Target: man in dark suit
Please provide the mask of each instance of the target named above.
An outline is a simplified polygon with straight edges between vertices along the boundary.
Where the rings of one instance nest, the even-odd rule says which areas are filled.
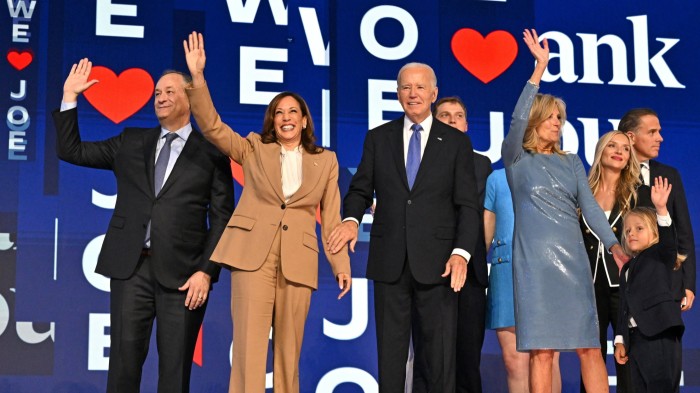
[[[660,121],[656,112],[648,108],[639,108],[628,111],[621,119],[617,128],[630,136],[638,159],[641,164],[641,171],[645,185],[651,185],[650,180],[659,176],[667,178],[672,187],[667,206],[675,228],[678,245],[678,253],[688,256],[681,269],[672,275],[675,300],[680,303],[683,311],[689,310],[692,306],[695,298],[696,272],[695,245],[691,221],[684,189],[680,174],[676,169],[655,160],[658,156],[662,141]]]
[[[117,182],[118,195],[115,208],[98,260],[96,272],[111,278],[111,342],[107,392],[139,392],[142,366],[146,358],[154,319],[158,321],[156,334],[159,356],[159,393],[188,392],[194,349],[206,308],[206,301],[212,283],[217,281],[220,267],[210,262],[209,258],[233,210],[233,187],[229,161],[191,127],[189,103],[184,89],[188,82],[188,76],[175,72],[166,72],[157,83],[155,90],[155,111],[161,126],[150,129],[127,128],[119,135],[100,142],[82,142],[78,128],[77,97],[98,81],[88,79],[92,65],[87,59],[82,59],[71,71],[65,83],[61,110],[52,112],[57,131],[57,154],[62,160],[78,165],[114,171]]]
[[[480,220],[480,226],[474,255],[468,264],[468,271],[466,285],[459,293],[458,306],[457,339],[457,373],[456,388],[458,393],[482,393],[482,388],[480,369],[481,352],[485,333],[486,301],[486,289],[488,285],[488,273],[486,259],[486,249],[484,237],[483,220]],[[435,105],[433,113],[435,118],[463,132],[468,132],[467,110],[465,104],[458,96],[440,98]],[[479,204],[480,218],[483,214],[486,182],[492,170],[490,158],[474,152],[475,173]]]
[[[405,112],[404,116],[369,131],[365,138],[363,156],[344,199],[344,222],[337,227],[329,239],[329,247],[336,253],[348,240],[352,250],[357,239],[358,226],[376,191],[376,206],[372,228],[366,276],[374,281],[374,300],[378,351],[380,392],[403,392],[409,337],[413,331],[416,358],[425,359],[416,365],[416,372],[421,378],[414,378],[413,392],[436,391],[446,393],[455,392],[456,335],[458,291],[462,289],[467,275],[467,263],[474,253],[479,230],[478,204],[472,147],[469,138],[457,130],[433,119],[430,106],[437,98],[437,81],[433,70],[425,64],[409,63],[400,70],[398,76],[398,99]]]

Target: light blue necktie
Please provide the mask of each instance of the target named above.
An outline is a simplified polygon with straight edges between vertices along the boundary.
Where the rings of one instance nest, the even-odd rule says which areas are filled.
[[[412,189],[414,184],[417,173],[420,165],[421,157],[421,138],[420,131],[424,128],[419,124],[414,124],[410,127],[413,133],[410,139],[406,163],[406,170],[409,189]]]
[[[164,144],[162,147],[155,164],[154,177],[154,188],[155,196],[158,195],[164,182],[165,175],[169,161],[171,150],[171,144],[179,135],[175,133],[171,132],[164,136],[165,140]],[[151,221],[149,221],[146,234],[145,243],[146,245],[150,241]]]

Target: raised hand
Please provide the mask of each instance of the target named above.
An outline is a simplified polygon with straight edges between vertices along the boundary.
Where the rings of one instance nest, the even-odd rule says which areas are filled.
[[[64,83],[63,92],[64,90],[63,98],[63,102],[68,103],[76,102],[78,96],[93,85],[99,82],[98,80],[92,80],[88,81],[92,66],[92,63],[86,58],[82,58],[78,64],[73,64],[70,72]]]
[[[523,33],[523,39],[531,53],[538,63],[542,63],[547,64],[549,60],[549,51],[548,42],[545,37],[540,45],[539,38],[535,29],[530,29],[532,30],[525,29]]]
[[[204,78],[203,73],[206,62],[206,57],[204,47],[203,35],[194,31],[188,35],[188,40],[183,40],[183,46],[188,67],[193,80],[193,86],[196,87],[204,83]]]
[[[668,213],[666,206],[672,187],[669,183],[667,178],[659,176],[654,179],[654,184],[651,188],[651,198],[652,202],[656,208],[657,214],[663,215],[667,215]]]
[[[540,44],[537,32],[533,29],[529,30],[525,29],[523,33],[523,39],[531,53],[536,60],[535,69],[529,81],[535,85],[539,85],[541,78],[545,71],[549,60],[549,49],[548,42],[546,38]]]

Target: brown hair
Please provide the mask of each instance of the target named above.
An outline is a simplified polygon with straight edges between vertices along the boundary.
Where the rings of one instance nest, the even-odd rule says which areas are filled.
[[[523,149],[537,154],[537,147],[539,142],[539,138],[535,129],[549,118],[556,107],[559,111],[562,129],[566,121],[566,105],[562,99],[548,94],[537,94],[534,99],[530,112],[528,123],[523,140]],[[556,142],[551,152],[562,155],[567,154],[561,148],[560,142]]]
[[[652,232],[652,239],[645,249],[659,242],[659,232],[657,224],[657,214],[655,209],[648,207],[637,207],[627,212],[623,217],[623,232],[621,237],[621,241],[623,249],[627,254],[633,255],[633,253],[628,249],[626,240],[627,236],[626,230],[624,228],[624,223],[628,217],[635,216],[641,218],[645,226]],[[682,264],[688,256],[677,253],[676,259],[673,270],[679,270]]]
[[[263,143],[277,143],[277,136],[274,127],[274,122],[275,112],[280,101],[286,97],[291,97],[296,100],[299,104],[302,116],[306,116],[307,122],[306,126],[301,133],[301,144],[304,150],[310,154],[316,154],[321,153],[324,149],[315,144],[314,124],[307,104],[301,96],[293,92],[285,91],[277,95],[272,99],[267,108],[265,113],[261,135],[261,139]]]
[[[650,108],[636,108],[631,110],[624,114],[618,125],[618,130],[625,132],[636,132],[641,122],[641,117],[649,115],[653,116],[658,118],[658,114],[654,110]]]
[[[438,109],[442,104],[449,103],[457,104],[462,107],[463,110],[465,115],[465,119],[467,116],[467,110],[466,106],[462,100],[457,96],[451,96],[449,97],[445,97],[440,99],[434,104],[433,115],[433,116],[437,116],[437,111]]]
[[[626,166],[622,169],[618,183],[615,189],[615,197],[616,201],[620,207],[620,211],[624,214],[636,204],[637,195],[636,191],[641,182],[639,177],[640,173],[640,165],[635,152],[632,146],[631,138],[624,132],[617,130],[612,130],[601,136],[596,145],[595,151],[594,160],[589,172],[588,179],[589,185],[594,196],[599,189],[602,176],[602,166],[601,162],[603,150],[614,137],[618,135],[624,136],[630,144],[630,156]]]

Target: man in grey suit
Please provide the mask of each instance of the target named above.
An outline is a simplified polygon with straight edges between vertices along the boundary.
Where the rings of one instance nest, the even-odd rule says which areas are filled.
[[[352,250],[357,239],[358,225],[376,193],[376,206],[370,238],[367,278],[374,280],[374,299],[379,365],[379,392],[404,392],[405,368],[410,335],[413,334],[416,358],[426,359],[415,366],[420,379],[414,378],[413,392],[437,391],[448,393],[455,392],[457,304],[457,292],[461,290],[466,280],[467,264],[474,252],[479,230],[479,214],[473,152],[469,138],[461,132],[435,119],[431,112],[431,105],[437,98],[437,81],[433,70],[426,64],[408,63],[398,72],[398,99],[404,110],[404,116],[369,131],[365,139],[362,158],[344,201],[344,221],[334,231],[329,240],[330,249],[337,252],[348,240]]]

